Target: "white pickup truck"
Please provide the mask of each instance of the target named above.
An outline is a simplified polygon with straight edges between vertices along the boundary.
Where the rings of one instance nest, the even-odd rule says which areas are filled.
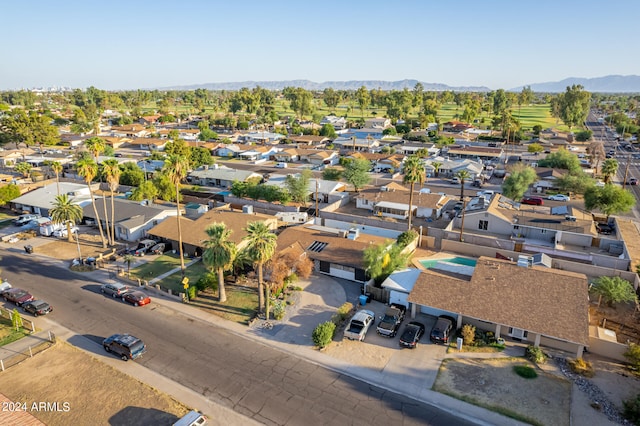
[[[363,341],[369,328],[374,324],[375,320],[375,315],[372,311],[366,310],[359,310],[352,318],[347,328],[344,333],[344,337],[348,339],[353,340]]]

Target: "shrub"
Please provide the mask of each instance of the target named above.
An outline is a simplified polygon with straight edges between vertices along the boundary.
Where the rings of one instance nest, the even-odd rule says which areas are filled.
[[[586,361],[582,358],[578,358],[576,359],[572,359],[568,360],[568,363],[572,372],[590,378],[594,376],[595,372],[591,362]]]
[[[403,248],[410,244],[412,242],[417,238],[418,238],[418,233],[414,230],[409,230],[404,232],[397,237],[397,245]]]
[[[474,344],[475,340],[476,327],[472,325],[468,324],[464,324],[462,328],[461,333],[463,338],[463,342],[464,344],[469,346]]]
[[[333,316],[332,320],[335,325],[338,326],[344,322],[350,315],[353,308],[353,304],[349,302],[346,302],[338,308],[335,315]]]
[[[634,398],[623,401],[623,416],[628,420],[637,425],[640,424],[640,393]]]
[[[543,363],[546,361],[546,356],[543,352],[541,348],[529,345],[526,349],[525,353],[525,357],[531,361],[538,364]]]
[[[196,286],[191,286],[187,289],[187,293],[189,297],[189,300],[193,300],[197,298],[198,292],[198,290]]]
[[[218,283],[217,274],[212,272],[208,272],[201,276],[195,284],[198,291],[202,291],[210,287],[213,291],[217,291]]]
[[[273,314],[275,319],[277,320],[281,320],[284,318],[285,314],[285,304],[278,300],[274,303],[273,308]]]
[[[285,284],[289,285],[289,284],[297,282],[299,278],[298,277],[296,273],[293,273],[288,276],[284,279]]]
[[[314,330],[312,334],[312,339],[315,345],[321,349],[325,347],[332,341],[336,326],[333,322],[328,321],[318,325]]]
[[[513,368],[516,374],[526,379],[532,379],[537,377],[537,374],[535,370],[531,366],[523,365],[517,365],[513,367]]]
[[[626,358],[633,368],[640,369],[640,345],[634,343],[630,343],[627,351],[622,355]]]

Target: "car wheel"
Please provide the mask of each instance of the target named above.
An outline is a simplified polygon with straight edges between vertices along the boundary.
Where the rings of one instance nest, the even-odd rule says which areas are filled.
[[[100,290],[102,291],[100,292],[105,293],[105,290],[103,289]]]
[[[105,345],[106,346],[103,346],[106,352],[111,352],[111,351],[110,347]]]
[[[138,307],[136,306],[139,306],[139,304],[140,303],[136,302],[135,301],[134,306]]]
[[[36,318],[38,316],[38,312],[34,312],[33,314]]]
[[[124,361],[128,361],[128,356],[125,354],[124,353],[121,357],[122,360]]]
[[[116,294],[114,292],[112,295],[113,298],[116,298]]]
[[[122,301],[125,302],[126,302],[126,300],[123,296],[122,298]]]

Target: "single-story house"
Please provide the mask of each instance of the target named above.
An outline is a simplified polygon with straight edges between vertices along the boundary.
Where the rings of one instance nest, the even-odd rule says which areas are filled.
[[[443,209],[450,199],[447,195],[443,195],[435,193],[425,193],[414,190],[414,191],[410,214],[409,206],[410,191],[381,191],[377,189],[362,190],[356,197],[356,208],[370,210],[374,215],[382,217],[390,217],[404,220],[408,218],[411,213],[415,217],[431,219],[439,219],[442,215]]]
[[[54,183],[33,190],[10,201],[12,208],[20,212],[25,211],[43,216],[50,216],[50,211],[54,206],[55,199],[58,194],[58,186]],[[60,194],[67,194],[73,204],[84,206],[91,203],[91,199],[89,189],[86,184],[82,184],[66,182],[59,182]],[[92,184],[93,191],[98,190],[99,184]]]
[[[389,304],[393,303],[403,305],[409,307],[408,297],[411,292],[418,277],[421,273],[421,269],[411,268],[406,268],[406,269],[394,272],[390,275],[382,282],[381,287],[386,289],[389,293]]]
[[[118,137],[139,138],[143,138],[149,135],[151,132],[143,126],[139,124],[129,124],[131,125],[119,126],[115,126],[111,128],[111,136]]]
[[[238,157],[243,150],[237,145],[233,144],[226,144],[219,147],[212,152],[212,154],[222,157],[229,158],[234,158]]]
[[[292,136],[288,137],[289,140],[299,146],[301,145],[319,147],[323,147],[330,142],[329,138],[323,136],[309,135],[301,135],[297,136]]]
[[[380,144],[379,140],[373,137],[356,137],[358,136],[346,137],[340,136],[332,142],[335,148],[345,152],[359,151],[370,152],[376,151]]]
[[[470,159],[488,161],[504,161],[505,157],[505,153],[502,148],[478,146],[460,145],[452,145],[447,148],[447,155],[454,158]]]
[[[257,131],[244,134],[238,138],[238,140],[249,143],[264,144],[277,144],[281,140],[285,138],[285,136],[279,133],[276,133],[264,131]]]
[[[581,357],[584,349],[589,343],[589,314],[588,281],[586,275],[538,266],[521,265],[505,260],[482,257],[477,260],[473,273],[470,277],[426,270],[419,275],[407,300],[412,304],[411,313],[414,317],[418,311],[432,315],[448,314],[457,319],[458,329],[464,324],[470,324],[481,330],[492,331],[496,337],[505,336],[531,343],[535,346],[541,345],[574,353],[577,358]]]
[[[168,141],[170,140],[158,138],[136,138],[127,144],[133,147],[145,150],[154,151],[163,151]]]
[[[282,162],[293,162],[298,161],[299,157],[297,149],[293,148],[287,148],[289,149],[284,149],[279,152],[275,153],[274,156],[275,161]]]
[[[331,115],[322,118],[321,122],[320,120],[320,125],[331,124],[334,128],[336,130],[341,130],[345,128],[346,128],[347,124],[346,118],[344,117],[339,117]]]
[[[212,186],[224,188],[230,188],[234,181],[244,182],[250,179],[255,178],[262,179],[262,175],[248,170],[238,170],[219,166],[215,164],[190,172],[187,178],[187,182],[204,186]]]

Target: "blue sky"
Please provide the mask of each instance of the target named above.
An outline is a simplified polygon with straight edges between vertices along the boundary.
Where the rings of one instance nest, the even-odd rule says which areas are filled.
[[[91,86],[107,90],[150,88],[216,82],[259,81],[305,79],[317,82],[336,80],[394,80],[411,79],[454,86],[482,86],[507,89],[527,84],[560,80],[570,77],[598,77],[613,74],[640,74],[640,57],[636,50],[640,37],[637,29],[640,1],[545,0],[353,1],[203,0],[55,1],[34,0],[23,2],[4,2],[1,11],[4,39],[0,56],[0,90],[56,86],[83,88]]]

